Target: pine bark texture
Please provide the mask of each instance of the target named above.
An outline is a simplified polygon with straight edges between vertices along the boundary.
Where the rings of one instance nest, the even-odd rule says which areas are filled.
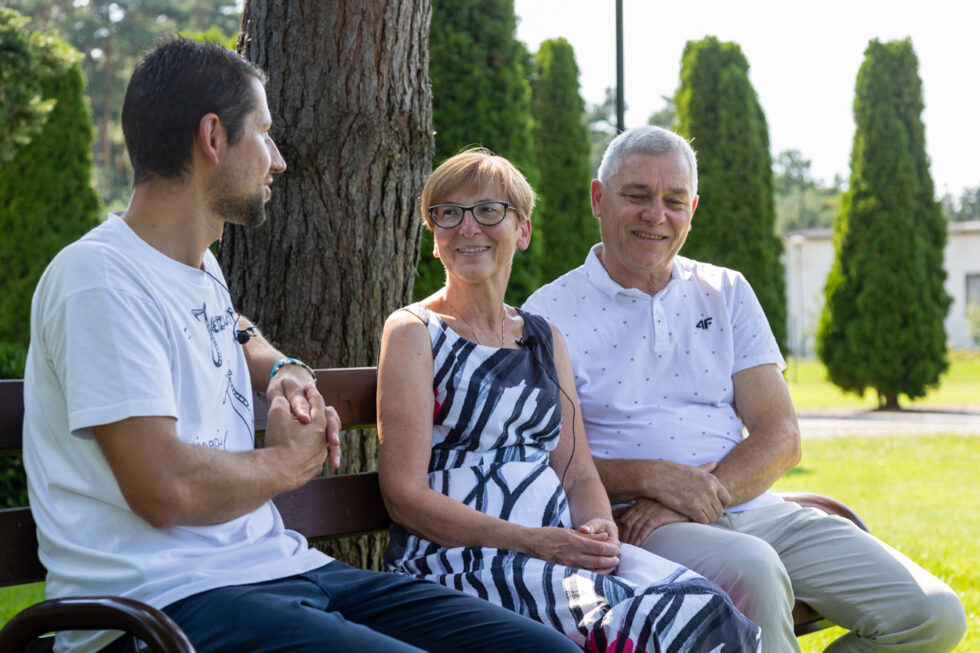
[[[373,366],[377,363],[381,331],[387,314],[410,301],[417,261],[421,220],[415,206],[432,159],[431,97],[427,75],[430,4],[427,0],[277,2],[250,0],[244,6],[238,51],[269,74],[266,89],[273,121],[272,135],[288,165],[287,171],[274,183],[265,226],[252,230],[228,226],[217,252],[239,310],[257,323],[264,334],[286,354],[300,358],[317,367]],[[325,550],[339,559],[362,568],[380,568],[385,538],[374,536],[327,543]],[[376,433],[344,432],[342,472],[376,470]]]

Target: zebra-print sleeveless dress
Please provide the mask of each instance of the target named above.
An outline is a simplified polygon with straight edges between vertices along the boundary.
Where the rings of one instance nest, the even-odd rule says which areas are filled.
[[[675,651],[679,652],[756,651],[759,643],[758,628],[738,612],[720,588],[690,570],[638,548],[623,543],[617,575],[605,575],[554,564],[519,552],[477,547],[446,548],[411,534],[397,524],[391,526],[386,562],[390,570],[425,579],[484,598],[564,632],[587,651]],[[481,346],[462,338],[435,314],[418,304],[406,308],[427,326],[433,346],[435,404],[429,487],[483,512],[531,527],[571,527],[569,508],[559,478],[549,465],[549,453],[558,443],[561,417],[551,332],[544,318],[523,312],[526,348],[512,349]]]

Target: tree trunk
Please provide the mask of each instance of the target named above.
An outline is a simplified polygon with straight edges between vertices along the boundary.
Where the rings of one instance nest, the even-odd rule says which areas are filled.
[[[884,392],[879,390],[878,393],[878,400],[879,406],[878,410],[887,411],[896,411],[901,410],[897,393]]]
[[[229,226],[219,244],[218,255],[241,313],[255,320],[264,334],[285,353],[304,359],[315,367],[376,366],[382,325],[389,313],[410,301],[417,260],[421,221],[415,205],[432,158],[431,97],[427,77],[430,4],[427,0],[324,1],[288,3],[247,0],[244,6],[238,51],[268,72],[267,94],[274,125],[271,132],[287,163],[287,171],[277,179],[267,209],[268,223],[255,231]],[[357,567],[379,568],[385,539],[373,536],[329,543],[327,552]],[[376,469],[376,433],[345,432],[342,472]]]

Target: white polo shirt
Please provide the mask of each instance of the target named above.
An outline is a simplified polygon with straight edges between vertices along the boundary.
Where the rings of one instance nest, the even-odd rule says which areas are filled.
[[[671,282],[654,296],[621,286],[610,277],[596,255],[600,244],[592,248],[584,264],[534,292],[522,308],[542,315],[559,327],[567,341],[591,453],[599,458],[660,459],[691,465],[721,460],[743,438],[743,424],[735,413],[732,376],[743,369],[774,363],[785,369],[785,363],[756,295],[740,272],[675,256]],[[728,510],[740,511],[780,500],[771,491]]]

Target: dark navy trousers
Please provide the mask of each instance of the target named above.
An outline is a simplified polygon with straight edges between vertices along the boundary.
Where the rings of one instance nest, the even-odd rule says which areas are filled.
[[[162,609],[183,629],[199,653],[224,652],[357,652],[477,651],[580,652],[580,648],[558,631],[483,600],[432,583],[395,574],[366,571],[336,561],[304,574],[266,582],[214,589],[178,601]],[[105,652],[122,653],[135,650],[128,637],[106,647]]]

